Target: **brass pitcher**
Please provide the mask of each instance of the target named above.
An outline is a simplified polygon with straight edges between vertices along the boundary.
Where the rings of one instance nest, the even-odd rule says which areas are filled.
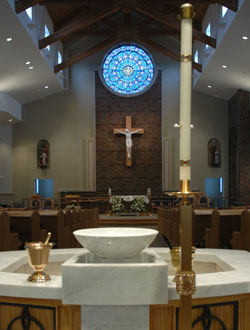
[[[50,276],[43,271],[45,267],[46,267],[48,263],[49,253],[54,244],[55,243],[33,242],[27,242],[26,241],[25,246],[27,252],[29,264],[34,270],[34,273],[29,276],[27,280],[34,282],[44,282],[50,280]]]

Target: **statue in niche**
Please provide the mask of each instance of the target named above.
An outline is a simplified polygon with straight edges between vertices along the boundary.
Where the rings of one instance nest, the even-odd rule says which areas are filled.
[[[215,138],[212,139],[208,141],[208,166],[211,167],[221,167],[221,145],[219,140]]]
[[[49,146],[50,146],[48,141],[44,139],[43,139],[39,141],[37,145],[37,163],[40,168],[44,169],[49,167],[49,160],[50,162],[49,155]]]

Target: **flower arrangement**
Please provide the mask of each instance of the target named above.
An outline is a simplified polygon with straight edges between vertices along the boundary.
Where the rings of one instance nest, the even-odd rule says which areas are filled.
[[[136,197],[133,201],[131,205],[131,210],[137,212],[144,212],[146,211],[144,201],[144,199],[140,197]]]
[[[71,210],[72,208],[72,210],[74,209],[78,210],[81,209],[80,205],[75,205],[77,204],[73,203],[68,205],[64,208],[67,209]]]
[[[122,202],[122,199],[119,197],[113,197],[111,203],[111,211],[112,213],[121,212],[124,210],[124,206]]]

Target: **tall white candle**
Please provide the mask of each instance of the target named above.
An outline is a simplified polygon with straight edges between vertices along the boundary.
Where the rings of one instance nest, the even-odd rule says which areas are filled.
[[[180,160],[185,162],[191,160],[191,130],[190,126],[191,122],[191,99],[192,77],[192,18],[183,18],[181,21],[181,53],[180,76],[180,141]],[[191,180],[191,170],[190,163],[189,161],[186,165],[180,164],[180,180]]]

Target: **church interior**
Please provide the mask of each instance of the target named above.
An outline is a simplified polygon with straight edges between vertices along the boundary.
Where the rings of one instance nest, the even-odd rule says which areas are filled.
[[[0,0],[1,50],[0,85],[0,329],[26,329],[24,322],[33,322],[41,330],[186,330],[249,329],[250,291],[249,273],[250,197],[250,76],[248,59],[250,34],[249,18],[250,4],[248,0],[190,0],[188,6],[184,0],[26,0]],[[90,239],[95,247],[102,244],[103,235],[109,235],[105,244],[113,247],[112,234],[119,242],[116,259],[93,252],[75,234],[83,229],[95,231],[97,236]],[[118,259],[123,237],[133,227],[138,239],[123,246],[135,247],[140,239],[140,229],[155,233],[138,254]],[[38,242],[44,258],[42,267],[38,272],[33,259],[38,247],[27,242]],[[191,54],[183,51],[188,30],[184,25],[191,23]],[[188,130],[188,139],[182,136]]]

